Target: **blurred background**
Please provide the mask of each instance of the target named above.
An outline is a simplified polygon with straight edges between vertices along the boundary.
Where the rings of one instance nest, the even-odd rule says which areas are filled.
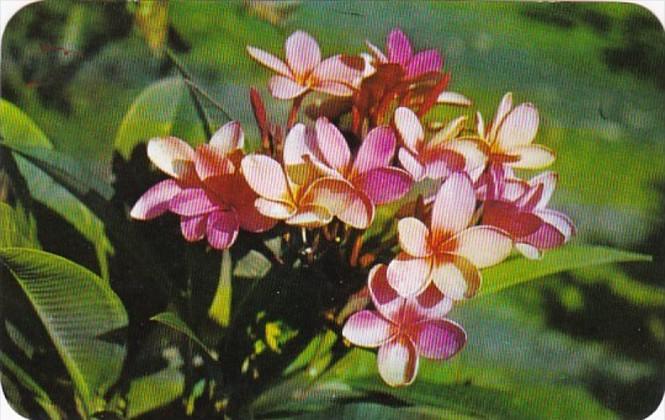
[[[149,185],[125,185],[122,175],[137,158],[147,167],[144,148],[134,149],[127,132],[147,138],[167,128],[195,143],[206,140],[189,97],[169,88],[169,78],[177,73],[170,61],[152,47],[167,45],[191,73],[193,79],[245,127],[251,145],[259,142],[249,105],[248,86],[259,86],[271,111],[284,114],[285,106],[267,98],[268,71],[252,61],[244,50],[249,44],[282,56],[284,39],[297,28],[307,31],[319,41],[324,55],[363,52],[366,38],[383,49],[387,33],[398,26],[412,39],[415,49],[438,48],[445,57],[445,69],[453,74],[450,88],[474,100],[472,109],[437,108],[428,118],[442,121],[464,112],[471,117],[477,108],[489,120],[504,92],[513,91],[516,102],[533,102],[541,112],[541,127],[537,141],[556,150],[558,158],[552,169],[560,173],[560,183],[551,205],[570,214],[580,230],[576,241],[607,245],[654,255],[654,263],[598,266],[540,280],[465,304],[452,314],[470,334],[466,349],[445,368],[461,381],[509,390],[527,403],[543,407],[543,417],[608,417],[641,418],[652,412],[662,399],[665,382],[665,63],[665,33],[657,19],[638,6],[626,4],[419,2],[246,2],[182,1],[156,2],[150,7],[113,2],[49,0],[25,8],[12,19],[2,39],[1,96],[31,116],[57,148],[108,181],[129,203]],[[99,271],[98,252],[83,238],[95,230],[77,227],[44,205],[36,212],[37,221],[53,228],[38,230],[43,247]],[[138,112],[135,99],[158,91],[160,95],[143,127],[127,128],[123,121],[127,112]],[[137,285],[121,294],[130,311],[142,311],[147,294]],[[218,126],[227,119],[214,107],[206,108]]]

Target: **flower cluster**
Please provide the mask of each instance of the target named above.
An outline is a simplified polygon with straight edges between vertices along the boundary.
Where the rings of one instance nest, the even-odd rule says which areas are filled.
[[[511,93],[504,95],[491,122],[486,126],[479,112],[474,125],[464,116],[437,124],[423,123],[423,117],[437,104],[469,107],[472,102],[459,93],[446,91],[451,75],[442,71],[443,59],[435,49],[414,53],[410,40],[397,28],[388,35],[386,53],[368,42],[369,52],[355,56],[340,54],[324,59],[314,38],[299,30],[286,39],[284,60],[252,46],[246,47],[251,57],[276,73],[269,81],[269,92],[277,99],[292,101],[291,111],[285,124],[270,123],[258,91],[251,89],[251,101],[262,139],[260,150],[247,155],[243,153],[244,134],[237,121],[224,125],[207,144],[195,149],[173,137],[149,140],[148,155],[152,162],[170,177],[148,190],[133,207],[131,217],[146,220],[170,211],[180,216],[183,237],[190,242],[206,238],[213,248],[227,249],[237,240],[239,230],[262,233],[281,223],[301,229],[305,239],[309,230],[323,234],[333,246],[342,244],[335,231],[357,232],[356,239],[375,221],[377,206],[399,201],[402,209],[411,209],[396,224],[400,252],[371,267],[366,287],[375,310],[362,309],[347,319],[341,334],[351,343],[363,347],[378,347],[378,366],[381,377],[391,386],[409,385],[416,377],[420,357],[445,360],[457,354],[467,341],[463,328],[445,317],[456,303],[473,297],[481,286],[481,269],[503,262],[514,249],[528,258],[540,258],[542,251],[563,245],[576,231],[567,215],[547,208],[557,180],[556,174],[546,171],[525,182],[513,171],[545,168],[555,160],[553,151],[533,143],[540,123],[537,109],[529,102],[514,106]],[[438,186],[428,197],[411,193],[423,179]],[[312,94],[308,123],[297,123],[304,98]],[[356,258],[362,240],[352,244]]]

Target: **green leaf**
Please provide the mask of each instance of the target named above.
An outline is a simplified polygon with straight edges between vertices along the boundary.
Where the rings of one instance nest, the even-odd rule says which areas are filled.
[[[3,367],[3,375],[7,372],[11,373],[21,385],[31,392],[35,400],[48,416],[52,420],[57,420],[61,419],[60,413],[56,406],[43,388],[26,372],[23,369],[4,353],[0,351],[0,363]]]
[[[127,418],[134,418],[168,404],[180,397],[184,391],[184,376],[177,368],[169,367],[158,372],[140,377],[132,381],[127,396]]]
[[[652,261],[651,257],[647,255],[618,250],[600,246],[578,245],[568,245],[561,248],[546,252],[541,260],[531,260],[521,257],[514,257],[498,265],[483,270],[483,283],[477,296],[495,293],[512,286],[552,274],[590,266],[621,262],[642,261]]]
[[[24,292],[45,328],[65,366],[88,415],[104,408],[103,395],[120,375],[126,353],[126,347],[110,335],[127,326],[128,318],[120,299],[100,278],[90,271],[64,258],[42,251],[25,248],[0,248],[0,262],[5,265]]]
[[[262,254],[255,250],[250,250],[249,252],[237,261],[233,273],[234,277],[239,277],[253,279],[259,279],[264,277],[270,270],[272,266],[270,261]]]
[[[205,141],[205,135],[196,119],[194,108],[185,83],[181,77],[171,77],[154,83],[146,88],[135,100],[121,122],[114,141],[115,148],[126,160],[131,154],[133,149],[139,144],[143,143],[152,138],[179,134],[182,138],[194,143],[198,140]]]
[[[152,320],[163,324],[185,335],[202,348],[213,360],[218,361],[218,354],[214,351],[210,349],[200,340],[192,329],[176,314],[172,312],[164,312],[149,318]]]
[[[15,209],[5,203],[0,202],[0,247],[24,247],[39,248],[36,235],[36,230],[34,224],[34,220],[27,215],[20,211],[20,209]]]
[[[39,127],[19,108],[4,99],[0,99],[0,135],[8,145],[20,147],[38,147],[42,148],[53,149],[53,145]]]
[[[224,250],[222,257],[222,261],[220,269],[219,280],[216,292],[207,315],[221,326],[226,327],[229,323],[231,315],[232,293],[232,261],[230,253],[228,250]]]

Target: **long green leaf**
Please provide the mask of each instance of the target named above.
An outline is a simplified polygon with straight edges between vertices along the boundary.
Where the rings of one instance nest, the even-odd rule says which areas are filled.
[[[643,261],[651,261],[651,256],[599,246],[579,245],[568,245],[561,248],[546,252],[542,260],[531,260],[521,257],[516,257],[493,267],[483,270],[483,284],[479,292],[479,296],[498,292],[506,288],[552,274],[590,266],[620,262]]]
[[[132,381],[127,396],[127,417],[132,419],[170,403],[182,395],[184,388],[184,376],[179,369],[173,367],[169,367],[158,372],[140,377]]]
[[[176,314],[172,312],[164,312],[150,318],[152,320],[161,323],[185,335],[197,344],[214,360],[218,360],[218,354],[212,350],[199,339],[194,331]]]
[[[118,338],[105,337],[127,326],[128,318],[122,303],[116,294],[94,273],[64,258],[42,251],[25,248],[0,248],[0,262],[5,265],[25,294],[46,329],[72,380],[87,413],[91,414],[103,408],[104,404],[102,396],[119,377],[126,352],[126,345],[117,343]]]
[[[229,250],[223,252],[217,289],[207,315],[221,326],[224,327],[228,326],[231,315],[232,293],[232,260]]]

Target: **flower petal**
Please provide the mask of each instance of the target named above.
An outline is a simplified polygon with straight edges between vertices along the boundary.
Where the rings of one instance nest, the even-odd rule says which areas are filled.
[[[418,323],[413,327],[412,338],[420,355],[426,358],[438,360],[449,359],[460,351],[466,343],[467,338],[464,329],[458,324],[449,320],[429,320]]]
[[[439,290],[446,296],[456,301],[473,297],[477,292],[480,287],[481,281],[481,275],[477,268],[466,258],[459,256],[446,255],[435,259],[432,270],[431,276],[432,280]]]
[[[350,84],[346,84],[341,82],[331,81],[319,81],[310,86],[313,90],[335,96],[340,97],[348,97],[353,95],[354,91]]]
[[[233,245],[239,233],[239,222],[235,211],[218,211],[211,213],[208,217],[207,222],[206,233],[208,242],[214,249],[227,249]]]
[[[148,143],[147,150],[147,154],[152,163],[165,173],[177,179],[185,181],[190,181],[196,179],[194,164],[195,153],[191,146],[185,142],[175,137],[167,137],[163,138],[153,138]]]
[[[315,205],[304,205],[297,209],[295,213],[284,222],[290,225],[294,225],[311,228],[320,227],[329,223],[332,219],[333,215],[327,208]]]
[[[335,55],[324,60],[313,70],[312,74],[319,82],[324,81],[328,81],[341,82],[341,84],[351,85],[354,79],[362,75],[362,69],[356,69],[350,66],[345,63],[342,55]]]
[[[232,162],[221,150],[209,145],[201,145],[197,147],[194,163],[197,175],[202,180],[213,177],[229,175],[233,174],[237,168],[235,166]]]
[[[353,314],[347,321],[342,330],[342,335],[354,345],[364,347],[376,347],[380,346],[392,338],[394,334],[392,324],[374,311],[367,310],[363,310]]]
[[[472,106],[472,101],[461,94],[456,92],[444,91],[437,97],[437,103],[461,106]]]
[[[353,227],[360,229],[365,229],[370,225],[374,217],[374,206],[367,196],[362,192],[356,189],[347,181],[342,179],[324,178],[319,178],[307,189],[300,202],[306,204],[312,204],[326,208],[343,222]]]
[[[182,216],[194,216],[206,214],[219,208],[219,204],[212,201],[210,196],[203,188],[190,188],[184,189],[181,192],[171,199],[169,206],[170,211]]]
[[[507,232],[515,238],[520,238],[531,234],[538,230],[543,223],[542,219],[530,212],[520,212],[518,208],[512,203],[502,202],[503,201],[488,200],[484,204],[482,224],[493,226]]]
[[[501,124],[512,108],[513,104],[512,97],[512,93],[508,91],[503,97],[499,105],[492,121],[489,133],[487,133],[489,141],[493,144],[496,140],[496,134]]]
[[[570,239],[575,233],[576,229],[573,221],[565,214],[554,210],[545,209],[534,212],[536,215],[542,219],[547,223],[555,227],[558,231],[562,233],[566,241]]]
[[[158,183],[146,191],[134,205],[130,213],[130,217],[141,220],[147,220],[155,218],[163,214],[169,210],[169,203],[171,199],[181,192],[181,188],[174,179],[168,179]]]
[[[526,243],[535,247],[540,250],[556,248],[562,245],[566,242],[566,239],[562,232],[561,232],[552,225],[544,222],[538,230],[530,235],[520,238],[520,242]]]
[[[412,217],[408,217],[400,220],[398,223],[398,236],[401,249],[412,257],[425,257],[430,255],[432,251],[429,245],[429,230],[423,222],[416,218]]]
[[[396,144],[396,138],[392,128],[385,126],[381,126],[373,129],[368,133],[359,148],[354,161],[353,169],[354,173],[361,174],[377,168],[388,167],[394,156]]]
[[[303,77],[313,70],[321,61],[321,53],[318,44],[315,39],[308,34],[302,31],[297,31],[290,35],[285,44],[286,60],[291,69],[296,76]]]
[[[422,51],[416,54],[410,59],[406,68],[406,77],[413,78],[431,72],[435,72],[440,71],[444,61],[438,51],[432,49],[430,50]]]
[[[425,168],[417,159],[407,148],[401,147],[398,152],[398,158],[403,168],[412,176],[415,181],[420,181],[424,177],[425,173]]]
[[[515,244],[515,248],[525,257],[532,260],[538,260],[542,258],[542,253],[539,249],[532,245],[525,243],[520,242]]]
[[[511,111],[500,124],[496,136],[496,144],[500,150],[508,150],[518,146],[525,146],[530,144],[535,139],[539,124],[539,117],[537,109],[532,104],[526,103],[518,106]]]
[[[316,133],[316,143],[326,164],[343,174],[350,163],[351,157],[351,153],[346,140],[342,134],[336,126],[328,121],[326,117],[319,117],[315,123]]]
[[[432,210],[432,218],[430,227],[433,243],[437,244],[447,237],[459,232],[468,226],[475,210],[476,200],[475,193],[470,178],[464,173],[458,172],[449,176],[447,180],[443,183],[435,198]]]
[[[400,253],[390,262],[387,272],[387,277],[391,286],[400,296],[407,297],[411,297],[424,290],[428,283],[431,270],[432,258],[422,258],[412,257],[405,253]]]
[[[284,147],[282,155],[285,167],[292,182],[298,185],[305,185],[312,182],[317,176],[317,168],[313,164],[313,160],[318,161],[318,148],[315,143],[316,141],[316,135],[313,130],[298,122],[289,132],[284,142]]]
[[[284,99],[286,100],[295,98],[301,95],[308,90],[307,86],[296,83],[294,80],[284,76],[276,75],[269,80],[269,90],[274,97],[278,99]]]
[[[377,357],[378,370],[381,377],[388,385],[393,387],[409,385],[414,381],[417,374],[419,363],[418,354],[414,345],[408,337],[402,335],[382,345],[379,349]]]
[[[259,213],[267,217],[279,220],[284,220],[294,215],[297,209],[292,205],[288,203],[280,201],[275,201],[262,198],[258,197],[255,202],[255,206]]]
[[[353,184],[367,195],[372,202],[377,205],[394,201],[399,199],[405,195],[410,189],[413,183],[412,177],[405,171],[397,168],[389,167],[383,168],[376,168],[360,175],[353,179]]]
[[[461,232],[452,239],[456,245],[456,249],[452,252],[467,259],[478,268],[485,268],[499,263],[504,260],[509,256],[513,246],[512,238],[505,232],[496,228],[488,226],[474,226]]]
[[[545,209],[551,198],[553,194],[557,184],[558,179],[558,175],[554,172],[546,171],[530,179],[527,183],[531,186],[542,185],[543,187],[542,194],[539,201],[535,206],[535,209],[541,210]]]
[[[401,64],[402,66],[406,66],[408,62],[412,57],[413,54],[410,42],[406,36],[401,30],[396,28],[391,31],[387,39],[387,50],[389,61],[392,62]]]
[[[382,51],[368,40],[365,41],[365,42],[371,53],[374,58],[380,62],[383,63],[388,61],[387,57],[384,55]]]
[[[271,54],[267,52],[251,46],[247,46],[247,50],[250,56],[260,63],[269,68],[285,76],[290,77],[292,76],[291,70],[288,67],[283,61]]]
[[[242,161],[241,165],[244,176],[250,187],[260,196],[273,201],[281,201],[289,203],[292,201],[287,182],[286,176],[282,168],[277,161],[267,156],[261,155],[254,154],[246,156]]]
[[[430,283],[423,292],[416,296],[416,309],[421,319],[433,319],[442,318],[446,316],[453,306],[453,300],[442,294],[434,283]]]
[[[553,151],[546,147],[541,145],[531,145],[527,146],[519,147],[509,150],[508,154],[515,156],[517,156],[518,160],[507,163],[508,166],[520,169],[540,169],[548,166],[552,164],[556,158],[556,156]]]
[[[232,151],[243,148],[244,144],[244,133],[240,124],[238,121],[230,121],[217,130],[213,135],[209,143],[209,145],[219,150],[224,155],[230,154]]]
[[[185,239],[190,242],[195,242],[203,239],[205,235],[206,227],[207,215],[199,215],[201,216],[183,217],[181,219],[181,231]]]
[[[424,140],[424,133],[423,128],[416,114],[408,108],[404,107],[400,107],[395,110],[394,120],[395,126],[404,144],[409,150],[415,154],[417,154],[421,145]]]
[[[394,322],[398,320],[397,316],[405,303],[405,299],[399,295],[390,285],[388,281],[387,274],[388,267],[383,264],[376,264],[370,271],[368,275],[368,287],[370,296],[374,305],[383,317]]]

